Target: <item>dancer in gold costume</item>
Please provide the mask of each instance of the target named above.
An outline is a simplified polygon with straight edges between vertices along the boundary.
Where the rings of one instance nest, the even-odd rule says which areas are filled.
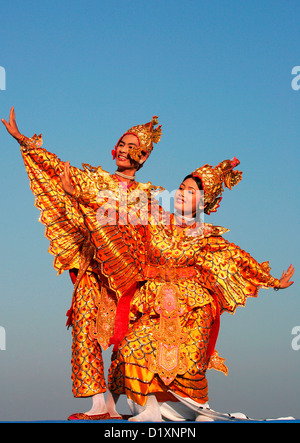
[[[80,233],[75,225],[71,224],[66,211],[66,206],[73,204],[68,199],[68,185],[72,187],[72,191],[86,193],[105,189],[111,191],[117,199],[128,195],[132,192],[142,189],[149,196],[154,188],[150,182],[145,184],[135,181],[135,172],[141,168],[153,149],[153,143],[158,143],[161,136],[161,127],[157,126],[157,117],[153,117],[152,121],[146,124],[132,127],[120,138],[112,153],[116,161],[117,171],[111,175],[100,167],[95,168],[85,164],[82,169],[71,167],[68,162],[63,162],[55,155],[42,148],[42,137],[36,135],[31,138],[23,137],[17,126],[13,107],[8,121],[1,120],[10,134],[20,143],[22,155],[37,208],[41,211],[40,220],[46,227],[45,235],[50,241],[49,252],[54,255],[54,268],[60,273],[69,270],[74,286],[72,305],[68,313],[68,326],[72,326],[73,343],[72,348],[72,371],[73,393],[74,397],[92,397],[92,408],[84,414],[80,413],[72,414],[68,419],[88,419],[95,420],[118,416],[114,409],[107,408],[103,394],[106,389],[101,348],[106,349],[113,343],[115,316],[118,297],[101,271],[99,263],[94,260],[94,247],[88,240],[88,234],[83,229]],[[69,182],[62,187],[65,171],[67,171]],[[73,214],[77,211],[73,208]],[[80,218],[79,212],[76,216]]]
[[[97,218],[97,198],[92,193],[79,197],[84,223],[90,234],[89,238],[96,248],[95,258],[102,264],[105,275],[116,290],[127,294],[131,293],[130,326],[125,336],[119,335],[118,353],[110,368],[110,391],[116,395],[126,394],[132,409],[134,421],[159,421],[163,418],[181,420],[186,418],[200,420],[207,416],[208,406],[208,390],[206,372],[210,367],[228,373],[223,358],[219,357],[215,347],[219,329],[219,315],[225,311],[234,313],[238,306],[244,306],[248,297],[256,297],[260,288],[282,289],[291,286],[290,279],[294,271],[291,265],[279,280],[271,276],[268,262],[259,263],[247,253],[234,244],[225,240],[222,236],[228,229],[197,221],[197,211],[200,205],[206,214],[216,211],[225,187],[230,189],[241,180],[242,173],[233,169],[240,163],[237,159],[223,161],[214,168],[209,165],[204,165],[185,178],[175,196],[175,214],[171,214],[169,220],[166,213],[155,219],[152,212],[148,223],[133,223],[102,227]],[[204,192],[204,201],[199,194],[201,188]],[[126,275],[133,277],[126,281]],[[127,321],[125,313],[122,321]]]

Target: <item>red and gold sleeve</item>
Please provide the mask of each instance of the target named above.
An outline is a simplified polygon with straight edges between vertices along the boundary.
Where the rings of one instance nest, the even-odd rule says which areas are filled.
[[[118,222],[110,224],[100,224],[97,219],[97,211],[88,206],[78,203],[79,208],[79,212],[82,216],[82,221],[77,217],[78,229],[88,233],[88,241],[95,246],[95,253],[94,257],[100,265],[102,273],[108,278],[110,288],[115,291],[119,297],[127,291],[134,283],[143,279],[143,264],[145,260],[145,249],[142,231],[144,231],[144,226],[139,226],[118,224]],[[70,207],[70,211],[76,211],[75,205]]]
[[[230,243],[221,237],[210,237],[203,240],[203,247],[200,252],[198,262],[198,267],[200,271],[200,279],[203,284],[214,292],[218,298],[221,312],[225,310],[233,313],[238,305],[244,306],[248,297],[256,297],[260,288],[277,288],[280,284],[279,280],[273,277],[270,273],[270,269],[269,262],[258,263],[251,255],[232,243]]]
[[[30,187],[35,197],[35,205],[40,211],[39,221],[45,225],[45,236],[50,241],[49,252],[55,256],[54,261],[54,267],[60,273],[67,269],[79,266],[79,251],[85,239],[83,231],[79,231],[67,212],[65,203],[66,195],[63,189],[59,175],[64,169],[64,163],[55,155],[42,148],[42,135],[34,135],[31,139],[23,136],[19,140],[23,160],[28,175]],[[70,168],[71,179],[75,188],[83,188],[87,185],[86,182],[85,172],[73,167]],[[80,216],[74,209],[73,217]]]
[[[120,297],[130,289],[133,284],[143,279],[143,264],[145,261],[145,226],[128,223],[125,214],[120,215],[119,201],[116,197],[100,200],[96,197],[87,194],[70,197],[67,196],[65,200],[66,209],[69,219],[78,230],[95,249],[94,259],[99,263],[101,271],[105,277],[107,277],[110,288]],[[113,195],[113,189],[108,192]]]

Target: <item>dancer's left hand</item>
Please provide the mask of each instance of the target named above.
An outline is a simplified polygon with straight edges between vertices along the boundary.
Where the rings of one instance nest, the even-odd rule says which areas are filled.
[[[280,289],[284,289],[292,285],[294,282],[290,280],[294,273],[295,267],[294,269],[293,265],[290,265],[287,271],[283,271],[282,275],[280,279]]]

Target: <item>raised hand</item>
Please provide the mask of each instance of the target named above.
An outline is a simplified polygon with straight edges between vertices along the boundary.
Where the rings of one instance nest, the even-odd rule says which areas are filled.
[[[5,119],[1,119],[2,122],[6,128],[10,135],[12,135],[18,141],[21,136],[22,135],[18,129],[15,118],[15,112],[13,107],[12,107],[10,112],[9,121],[8,123]]]
[[[294,265],[290,265],[286,273],[284,270],[280,279],[280,289],[282,289],[286,288],[290,286],[294,283],[293,281],[289,281],[292,276],[293,276],[295,268],[292,266]]]
[[[72,185],[70,177],[70,164],[68,160],[64,165],[64,173],[63,171],[60,175],[62,186],[65,192],[71,195],[73,195],[74,191],[75,191],[73,186]]]

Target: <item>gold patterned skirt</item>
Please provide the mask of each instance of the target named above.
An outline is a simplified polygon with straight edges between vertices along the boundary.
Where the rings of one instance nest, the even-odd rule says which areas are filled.
[[[159,401],[175,400],[170,392],[174,392],[182,396],[192,398],[201,404],[208,401],[208,389],[206,375],[208,364],[206,353],[210,337],[211,326],[214,320],[211,305],[207,304],[195,309],[180,317],[180,326],[184,339],[179,346],[180,361],[184,364],[184,372],[179,369],[174,377],[170,377],[167,381],[162,378],[161,374],[154,372],[153,363],[158,355],[159,340],[156,335],[161,326],[161,316],[144,314],[141,318],[132,323],[126,336],[120,344],[116,358],[112,362],[109,373],[109,390],[116,394],[126,394],[128,398],[141,405],[145,404],[148,394],[154,393]],[[168,353],[170,358],[167,364],[172,367],[172,354],[175,359],[176,354]],[[173,361],[173,368],[177,363]]]

